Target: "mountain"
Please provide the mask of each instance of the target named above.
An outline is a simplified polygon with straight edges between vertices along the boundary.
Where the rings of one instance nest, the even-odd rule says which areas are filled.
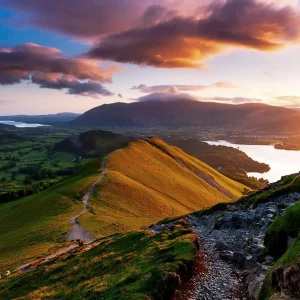
[[[297,112],[300,112],[300,108],[289,108]]]
[[[0,282],[0,299],[39,299],[43,298],[64,299],[104,299],[108,300],[123,299],[177,300],[186,299],[249,299],[266,300],[285,299],[289,300],[300,299],[300,204],[299,200],[300,190],[300,176],[296,174],[286,177],[262,190],[248,195],[233,203],[220,203],[212,207],[184,216],[160,222],[144,230],[104,237],[86,246],[78,246],[70,245],[67,250],[57,250],[45,258],[41,256],[34,263],[25,266]]]
[[[112,126],[192,126],[224,128],[239,130],[239,129],[256,130],[270,132],[294,132],[300,130],[298,125],[300,120],[300,115],[296,112],[289,109],[261,104],[247,104],[235,105],[206,102],[202,102],[190,100],[179,100],[171,102],[153,101],[129,103],[131,104],[121,103],[107,104],[91,109],[69,123],[74,126],[87,126],[91,127]]]
[[[66,113],[51,114],[45,115],[20,115],[4,116],[0,116],[0,120],[5,121],[11,121],[29,123],[36,123],[50,125],[59,123],[63,123],[71,121],[75,119],[79,116],[79,114],[66,112]]]
[[[208,207],[219,202],[229,202],[238,198],[249,189],[242,185],[226,177],[204,163],[185,153],[178,148],[169,145],[157,138],[153,138],[146,140],[138,140],[131,143],[127,147],[112,153],[106,163],[106,174],[104,179],[95,189],[89,201],[90,210],[79,219],[80,223],[99,237],[108,233],[112,234],[119,231],[127,231],[151,224],[165,218],[185,214],[203,207]]]
[[[121,148],[126,145],[129,141],[133,140],[133,138],[125,136],[108,131],[96,130],[82,133],[77,136],[68,138],[56,144],[53,151],[72,153],[86,157],[94,157],[99,156],[103,154],[108,153],[118,148]]]
[[[108,158],[100,157],[83,166],[78,172],[52,186],[46,190],[34,195],[0,205],[0,272],[20,265],[47,254],[51,250],[70,245],[65,241],[80,239],[86,241],[90,234],[96,238],[127,231],[138,230],[143,226],[148,226],[164,218],[173,217],[207,207],[219,202],[231,202],[238,198],[247,191],[246,187],[229,179],[204,163],[186,154],[178,148],[171,146],[156,138],[144,141],[140,140],[133,142],[128,146],[112,153]],[[81,199],[85,204],[84,208]]]

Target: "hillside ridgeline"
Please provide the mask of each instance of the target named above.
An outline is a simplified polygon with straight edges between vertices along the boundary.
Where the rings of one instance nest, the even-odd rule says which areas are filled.
[[[83,228],[90,231],[96,238],[122,232],[138,230],[143,226],[148,226],[164,218],[176,216],[194,211],[221,202],[232,202],[247,191],[246,187],[229,179],[207,165],[158,139],[154,138],[149,140],[132,142],[128,147],[113,152],[106,162],[104,171],[100,169],[103,159],[106,155],[94,160],[79,168],[79,171],[42,192],[13,202],[0,205],[0,269],[13,268],[50,254],[54,250],[65,246],[68,233],[72,226],[70,220],[82,212],[83,207],[82,198],[90,189],[93,184],[105,173],[105,175],[90,197],[86,213],[80,217],[78,221]]]
[[[94,232],[98,237],[109,234],[131,230],[137,230],[142,226],[148,226],[165,218],[185,214],[205,207],[209,207],[219,202],[232,202],[250,190],[246,187],[224,176],[206,164],[193,157],[188,155],[178,148],[171,146],[156,137],[146,140],[138,140],[130,143],[128,147],[114,152],[108,159],[106,165],[106,176],[96,188],[89,201],[89,212],[79,219],[80,223],[86,228]]]
[[[150,127],[156,126],[169,127],[186,127],[217,128],[221,128],[258,131],[260,132],[271,133],[289,132],[294,133],[299,131],[300,114],[292,110],[280,107],[271,106],[263,104],[247,104],[235,105],[187,100],[180,100],[169,102],[155,101],[128,103],[120,103],[108,104],[93,108],[69,123],[72,126],[95,127],[129,126]]]

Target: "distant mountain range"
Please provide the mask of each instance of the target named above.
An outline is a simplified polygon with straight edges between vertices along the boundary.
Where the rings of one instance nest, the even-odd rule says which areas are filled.
[[[143,126],[147,127],[154,126],[175,126],[188,127],[192,126],[207,127],[216,127],[220,128],[256,130],[268,132],[291,132],[300,131],[300,114],[292,110],[280,107],[271,106],[264,104],[249,104],[235,105],[206,102],[202,102],[190,100],[179,100],[171,102],[152,101],[144,102],[137,102],[128,104],[124,103],[118,103],[103,105],[92,109],[70,122],[70,125],[75,126],[97,127],[106,126]]]
[[[3,121],[11,121],[29,123],[37,123],[49,125],[60,123],[63,123],[71,121],[75,119],[79,116],[79,114],[66,112],[64,113],[53,114],[43,115],[18,115],[4,116],[0,116],[0,120]]]

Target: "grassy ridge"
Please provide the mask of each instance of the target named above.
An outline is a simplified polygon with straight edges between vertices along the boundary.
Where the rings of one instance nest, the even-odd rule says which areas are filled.
[[[288,247],[288,237],[297,238],[298,234],[300,231],[300,202],[298,202],[288,209],[285,214],[276,219],[269,227],[266,232],[265,239],[265,244],[267,252],[276,258],[278,258],[282,256]]]
[[[39,299],[43,298],[60,299],[103,299],[107,300],[118,299],[169,299],[178,283],[179,275],[191,272],[196,253],[196,247],[193,234],[181,225],[176,225],[173,229],[166,230],[155,236],[151,236],[148,232],[136,232],[120,235],[115,239],[111,239],[90,250],[77,255],[66,254],[43,266],[38,269],[22,275],[5,279],[0,287],[0,299],[8,299],[22,297],[22,299]]]
[[[76,174],[67,178],[45,191],[10,203],[0,205],[0,272],[6,270],[3,268],[11,268],[43,255],[51,248],[58,246],[58,243],[63,241],[62,233],[70,229],[71,225],[68,220],[82,210],[81,197],[83,193],[87,191],[90,186],[99,176],[99,167],[101,163],[101,159],[96,159],[85,166]]]
[[[141,226],[150,225],[162,219],[173,216],[177,216],[221,202],[228,202],[242,195],[245,188],[244,186],[229,179],[207,165],[186,154],[179,149],[171,146],[156,138],[145,141],[135,141],[125,148],[114,153],[107,161],[107,176],[96,189],[89,202],[90,211],[79,219],[82,225],[94,232],[100,237],[108,233],[121,232],[132,230],[138,230]],[[201,174],[207,181],[196,175]],[[217,186],[224,188],[224,190],[218,190]],[[228,197],[229,193],[233,198]]]
[[[143,226],[148,226],[164,218],[181,215],[220,202],[232,201],[227,192],[234,197],[239,197],[246,187],[227,178],[205,164],[177,149],[168,145],[158,139],[152,139],[148,141],[136,141],[126,148],[115,152],[107,161],[107,175],[95,190],[89,201],[89,212],[83,215],[79,221],[85,228],[93,231],[97,237],[105,236],[116,233],[138,230]],[[0,272],[19,266],[36,258],[42,257],[55,247],[61,247],[60,243],[64,242],[66,233],[71,227],[70,218],[79,213],[82,209],[81,197],[97,179],[100,175],[99,168],[103,159],[99,158],[83,166],[79,172],[61,181],[44,192],[6,204],[0,205]],[[207,179],[199,178],[198,172]],[[215,186],[225,188],[220,190]]]
[[[281,256],[269,272],[265,280],[260,296],[260,300],[270,299],[275,292],[272,286],[272,274],[276,269],[281,267],[285,268],[288,267],[295,266],[300,263],[300,235],[299,237],[300,229],[300,202],[298,202],[288,209],[283,215],[276,219],[274,223],[270,225],[266,233],[265,241],[267,250],[276,257]],[[289,249],[288,247],[288,236],[295,238],[294,242]]]

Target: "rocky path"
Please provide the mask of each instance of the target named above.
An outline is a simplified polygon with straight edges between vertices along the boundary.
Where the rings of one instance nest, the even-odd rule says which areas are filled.
[[[108,159],[110,155],[103,159],[101,167],[102,171],[102,174],[98,180],[92,185],[87,193],[82,197],[83,209],[79,214],[73,217],[70,221],[73,225],[72,229],[68,232],[67,239],[70,241],[79,240],[88,244],[89,244],[95,241],[95,239],[92,234],[87,230],[82,227],[78,222],[79,218],[87,212],[88,206],[88,201],[93,192],[95,188],[105,177],[107,172],[105,168],[107,159]]]
[[[257,299],[261,287],[264,279],[268,271],[275,261],[271,256],[263,256],[262,254],[265,231],[269,225],[291,205],[300,199],[300,193],[294,193],[287,196],[277,198],[270,202],[262,204],[255,208],[247,207],[241,204],[237,205],[228,205],[226,211],[217,211],[209,215],[199,217],[191,216],[187,218],[192,227],[198,236],[201,250],[207,263],[207,272],[200,277],[197,281],[187,300],[242,300]]]

